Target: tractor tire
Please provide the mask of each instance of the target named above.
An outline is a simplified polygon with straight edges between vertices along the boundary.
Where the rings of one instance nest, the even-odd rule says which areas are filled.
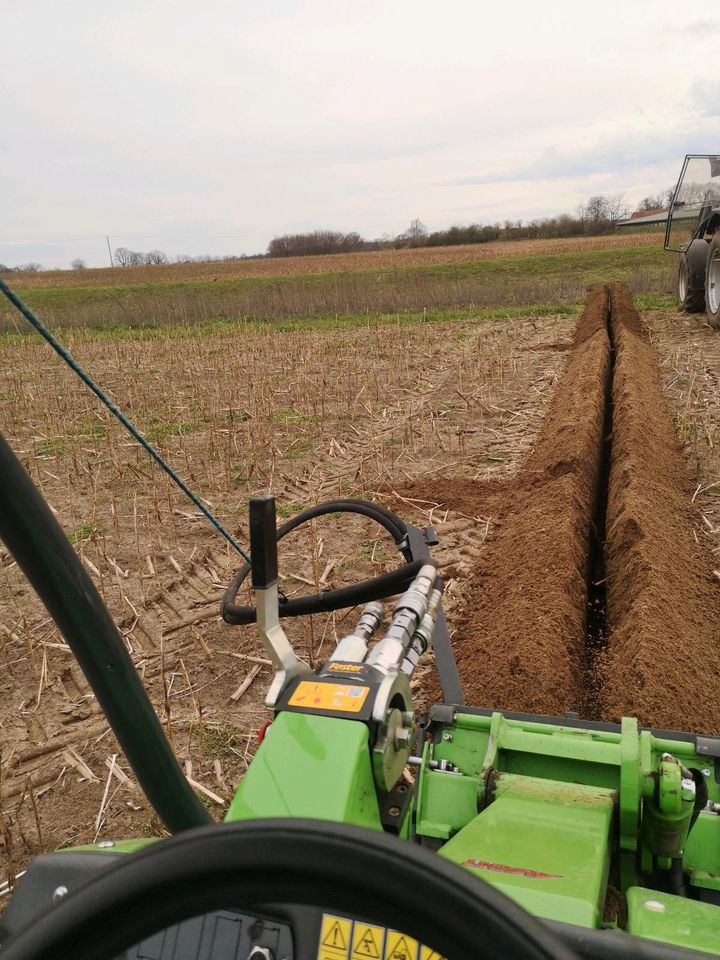
[[[708,252],[707,242],[703,240],[693,240],[687,250],[681,253],[677,276],[677,293],[680,308],[689,313],[699,313],[705,309],[705,280]]]
[[[709,245],[707,257],[705,289],[706,313],[709,325],[716,329],[720,329],[720,232],[714,235]]]

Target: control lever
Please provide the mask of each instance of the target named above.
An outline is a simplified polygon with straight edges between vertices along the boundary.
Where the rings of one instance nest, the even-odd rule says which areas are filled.
[[[280,692],[291,679],[302,674],[310,673],[310,669],[298,659],[280,624],[275,499],[271,494],[251,498],[249,504],[250,539],[252,566],[252,583],[255,593],[257,612],[257,635],[275,669],[275,675],[268,691],[265,702],[268,707],[274,707]]]

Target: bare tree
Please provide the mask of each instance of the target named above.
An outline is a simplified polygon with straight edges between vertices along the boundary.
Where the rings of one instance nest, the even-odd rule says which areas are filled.
[[[420,239],[426,237],[428,233],[427,227],[425,225],[419,218],[416,218],[411,221],[409,228],[406,232],[406,236],[411,239]]]
[[[623,191],[618,193],[610,194],[606,197],[608,217],[612,224],[613,223],[630,215]]]
[[[74,270],[83,270],[87,268],[86,261],[81,258],[76,258],[70,262],[71,268]]]
[[[343,253],[366,249],[369,244],[356,232],[345,233],[328,230],[317,230],[308,233],[300,234],[289,234],[273,238],[268,245],[267,256],[274,257],[317,255],[333,253]]]
[[[133,253],[134,252],[125,247],[119,247],[115,249],[113,257],[115,261],[119,266],[123,267],[130,266],[132,259]]]
[[[145,263],[155,265],[168,263],[167,255],[161,250],[154,249],[148,252],[145,256]]]
[[[584,217],[586,221],[593,225],[609,220],[609,211],[608,202],[605,196],[601,195],[592,195],[584,206]]]

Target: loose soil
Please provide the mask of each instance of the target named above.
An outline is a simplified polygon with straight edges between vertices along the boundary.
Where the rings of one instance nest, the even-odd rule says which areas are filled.
[[[480,565],[466,613],[456,639],[457,660],[467,702],[476,705],[553,715],[585,706],[586,602],[590,530],[598,493],[605,408],[605,385],[609,377],[610,349],[607,331],[608,293],[605,287],[591,293],[578,326],[568,368],[557,388],[536,445],[506,493],[506,501],[492,547]]]
[[[613,393],[613,454],[609,486],[607,540],[608,612],[609,627],[606,662],[602,666],[602,710],[604,716],[637,715],[646,725],[716,734],[720,729],[718,694],[720,679],[720,582],[713,572],[713,558],[702,538],[700,516],[691,501],[696,489],[663,396],[656,351],[650,343],[626,288],[612,287],[612,332],[616,353]]]

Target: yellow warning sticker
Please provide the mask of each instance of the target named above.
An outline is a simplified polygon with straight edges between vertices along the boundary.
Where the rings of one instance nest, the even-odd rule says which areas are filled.
[[[352,926],[352,921],[345,918],[326,914],[323,915],[317,960],[347,960],[350,947]]]
[[[323,914],[320,937],[316,960],[445,960],[439,953],[398,931],[370,924],[363,921],[352,921],[346,918],[328,914]]]
[[[419,945],[417,941],[395,930],[388,930],[386,938],[384,960],[417,960]]]
[[[294,706],[322,710],[330,710],[339,712],[358,713],[361,709],[369,692],[369,688],[364,686],[306,681],[302,681],[298,685],[288,702],[290,706]]]
[[[383,946],[385,934],[384,928],[359,922],[355,922],[353,931],[351,960],[383,960]]]
[[[421,945],[420,952],[420,960],[444,960],[444,958],[437,952],[433,950],[429,947]]]

